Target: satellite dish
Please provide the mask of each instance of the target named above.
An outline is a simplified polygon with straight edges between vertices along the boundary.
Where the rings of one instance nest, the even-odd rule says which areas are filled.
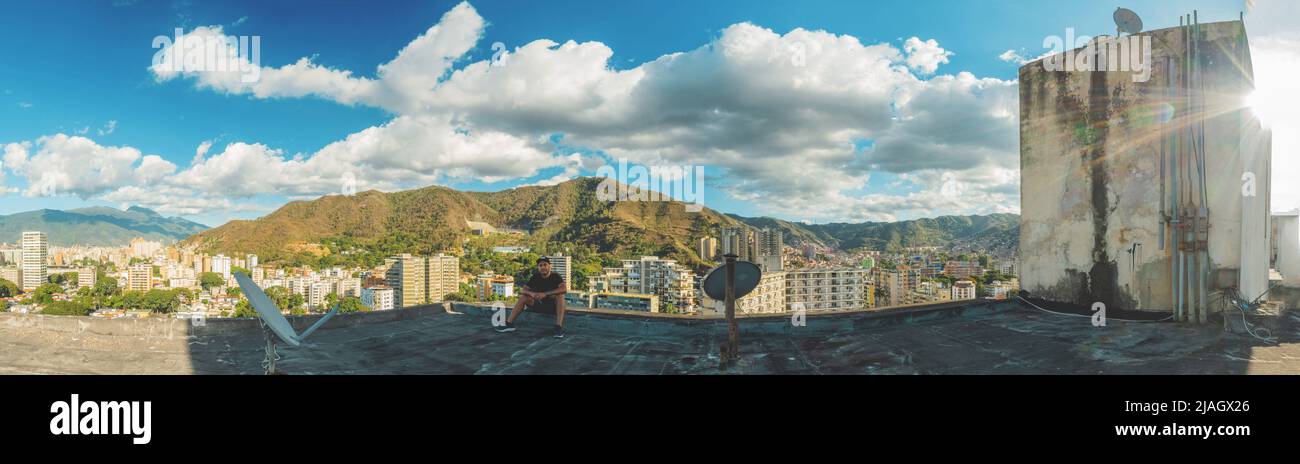
[[[745,261],[735,261],[735,286],[734,295],[737,299],[753,291],[760,281],[762,272],[756,264]],[[706,295],[714,300],[725,301],[726,279],[726,266],[725,264],[714,269],[707,274],[701,284],[703,290]]]
[[[255,284],[247,274],[235,273],[234,276],[244,295],[257,313],[263,324],[264,329],[272,333],[275,337],[292,346],[300,346],[305,338],[311,334],[337,313],[339,306],[337,305],[329,312],[300,335],[294,330],[286,318],[281,314],[280,309],[259,286]],[[266,335],[266,347],[267,359],[263,362],[268,374],[276,373],[275,365],[278,355],[275,351],[274,339]]]
[[[1118,31],[1132,35],[1142,31],[1143,24],[1140,18],[1134,11],[1124,8],[1117,8],[1113,15]]]

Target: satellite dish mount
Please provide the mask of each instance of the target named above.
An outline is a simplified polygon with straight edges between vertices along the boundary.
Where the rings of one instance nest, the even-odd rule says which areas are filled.
[[[738,346],[738,325],[735,316],[735,300],[753,291],[761,279],[761,269],[755,264],[745,261],[737,261],[738,256],[733,253],[724,254],[725,261],[724,265],[709,272],[701,284],[704,293],[712,299],[725,301],[725,315],[728,325],[728,338],[720,348],[720,369],[725,369],[739,359]]]
[[[235,272],[234,276],[243,293],[259,316],[259,321],[264,334],[266,356],[262,363],[265,373],[269,375],[277,374],[276,363],[280,358],[276,350],[277,339],[292,346],[300,346],[306,338],[334,316],[340,310],[337,304],[332,310],[316,322],[300,335],[295,331],[276,305],[259,286],[254,283],[248,275]]]

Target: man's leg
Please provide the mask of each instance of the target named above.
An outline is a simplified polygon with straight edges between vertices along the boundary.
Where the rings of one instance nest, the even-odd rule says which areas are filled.
[[[508,317],[506,322],[512,325],[514,321],[524,309],[526,306],[534,304],[532,298],[526,295],[521,295],[513,308],[511,313]]]
[[[556,315],[556,322],[557,326],[563,327],[564,322],[565,308],[566,303],[562,295],[557,295],[553,297],[557,300],[555,301]]]

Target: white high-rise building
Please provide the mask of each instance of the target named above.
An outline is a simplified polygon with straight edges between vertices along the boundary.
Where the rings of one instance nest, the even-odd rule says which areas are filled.
[[[675,309],[690,311],[696,308],[694,281],[694,273],[687,267],[677,264],[675,260],[662,259],[652,256],[645,256],[637,260],[622,260],[622,267],[604,269],[603,275],[592,279],[591,289],[596,292],[656,295],[664,305],[672,305]]]
[[[332,282],[314,282],[307,286],[306,299],[308,305],[314,308],[320,308],[325,304],[327,295],[333,292],[334,288]]]
[[[723,227],[721,235],[721,255],[732,254],[736,255],[738,260],[753,262],[754,235],[752,230],[745,226],[732,226],[730,227]]]
[[[572,257],[557,253],[557,254],[548,257],[551,263],[552,272],[560,275],[567,286],[571,285],[571,281]]]
[[[459,292],[459,281],[460,273],[458,257],[444,254],[438,254],[427,258],[428,267],[427,271],[428,281],[428,294],[429,302],[442,302],[446,295]]]
[[[22,274],[22,280],[20,284],[25,292],[33,290],[47,282],[47,271],[48,243],[46,234],[38,231],[22,233],[21,244],[23,255],[21,266]]]
[[[391,258],[392,263],[385,276],[387,284],[395,290],[395,304],[399,307],[407,307],[443,301],[445,295],[459,292],[459,257],[442,254],[426,257],[404,254]]]
[[[97,276],[95,267],[83,267],[78,269],[77,273],[78,277],[78,288],[91,288],[95,287]]]
[[[856,268],[814,268],[786,271],[786,308],[790,309],[794,304],[801,303],[806,311],[836,311],[860,309],[866,306],[863,300],[864,288],[867,277],[867,271]]]
[[[778,272],[784,269],[782,257],[783,245],[782,233],[780,229],[772,229],[766,228],[761,230],[756,234],[755,245],[755,258],[754,262],[760,266],[764,272]]]
[[[146,263],[131,265],[128,270],[128,275],[127,290],[144,292],[149,291],[152,287],[152,276],[153,266]]]
[[[748,294],[736,300],[736,313],[741,314],[766,314],[783,313],[789,309],[786,302],[788,292],[786,288],[787,278],[785,272],[764,272],[757,286]],[[718,314],[725,314],[725,302],[704,296],[702,306]]]
[[[217,255],[212,257],[211,272],[218,273],[228,280],[231,276],[232,265],[231,258],[223,255]]]
[[[361,290],[361,300],[362,304],[374,310],[389,310],[394,309],[394,289],[390,287],[381,285],[366,287]]]
[[[255,254],[248,254],[245,260],[246,268],[251,270],[252,269],[258,267],[259,263],[259,257]]]
[[[973,281],[963,279],[955,282],[951,289],[951,300],[971,300],[976,299],[976,287]]]

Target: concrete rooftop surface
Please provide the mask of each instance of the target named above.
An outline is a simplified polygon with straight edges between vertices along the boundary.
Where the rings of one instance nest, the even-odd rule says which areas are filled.
[[[1169,322],[1123,322],[1112,316],[1106,327],[1093,327],[1089,318],[1050,314],[1017,302],[973,301],[881,310],[809,315],[805,327],[792,327],[789,316],[741,317],[741,361],[727,374],[1300,374],[1300,317],[1291,311],[1272,323],[1278,345],[1223,331],[1221,324],[1186,325]],[[519,331],[502,335],[493,331],[490,308],[457,303],[452,314],[437,306],[336,316],[310,337],[303,347],[279,346],[278,370],[290,374],[718,374],[718,347],[726,337],[726,321],[607,311],[571,311],[567,318],[568,338],[556,339],[548,336],[554,317],[527,313],[518,320]],[[264,342],[257,319],[209,319],[203,327],[182,319],[120,319],[0,314],[0,374],[261,374]],[[317,317],[289,318],[300,333]]]

